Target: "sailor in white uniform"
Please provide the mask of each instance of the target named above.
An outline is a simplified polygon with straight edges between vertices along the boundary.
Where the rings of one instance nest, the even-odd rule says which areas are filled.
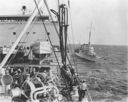
[[[79,87],[79,101],[80,101],[84,98],[87,93],[87,85],[85,80],[83,80]]]

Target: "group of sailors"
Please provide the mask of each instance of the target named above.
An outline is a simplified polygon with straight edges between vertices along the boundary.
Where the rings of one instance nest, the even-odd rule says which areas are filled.
[[[75,93],[74,96],[78,96],[78,100],[76,100],[81,102],[84,98],[85,99],[87,95],[87,81],[85,80],[81,80],[79,79],[77,74],[74,68],[69,66],[63,66],[61,72],[62,77],[67,81],[65,82],[69,85],[66,86],[69,86],[70,93],[74,92],[72,91],[78,91],[73,93]],[[70,101],[71,100],[74,98],[70,97]]]

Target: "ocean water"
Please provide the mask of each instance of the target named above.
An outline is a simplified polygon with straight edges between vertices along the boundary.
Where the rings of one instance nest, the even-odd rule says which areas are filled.
[[[105,99],[112,102],[116,100],[119,101],[127,97],[128,93],[127,87],[128,85],[128,64],[128,46],[119,46],[101,45],[93,45],[94,48],[96,53],[102,58],[96,61],[97,62],[92,62],[79,58],[78,57],[74,55],[73,50],[71,50],[72,54],[72,61],[76,63],[75,64],[76,66],[80,77],[87,80],[88,88],[89,86],[89,91],[91,95],[93,100]],[[70,46],[74,49],[78,47],[80,45],[72,45]]]

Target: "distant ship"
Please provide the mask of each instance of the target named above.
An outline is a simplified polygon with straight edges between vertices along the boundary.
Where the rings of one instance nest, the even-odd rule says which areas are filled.
[[[91,35],[91,31],[90,29],[89,36],[89,40],[88,44],[82,44],[79,48],[75,49],[75,54],[76,56],[86,60],[94,62],[101,57],[97,56],[96,52],[94,51],[94,47],[92,46],[90,42]]]

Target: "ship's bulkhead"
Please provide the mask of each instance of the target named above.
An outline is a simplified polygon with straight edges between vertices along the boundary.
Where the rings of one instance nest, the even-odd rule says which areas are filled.
[[[30,60],[30,56],[27,56],[31,54],[31,45],[32,45],[37,42],[43,41],[47,41],[49,40],[44,28],[43,25],[42,21],[33,21],[24,35],[17,47],[11,56],[9,60],[13,57],[13,59],[12,63],[19,62],[23,62],[23,63],[28,61],[29,58]],[[14,21],[16,20],[0,20],[0,62],[2,61],[4,57],[8,52],[10,49],[12,45],[16,40],[23,29],[26,23],[26,21],[22,20]],[[46,20],[47,21],[44,21],[45,24],[47,29],[50,34],[51,35],[49,35],[53,45],[55,46],[59,46],[59,39],[57,34],[52,23]],[[58,28],[58,23],[56,22],[54,22],[57,28]],[[43,56],[43,57],[46,55],[37,55],[39,56]]]

